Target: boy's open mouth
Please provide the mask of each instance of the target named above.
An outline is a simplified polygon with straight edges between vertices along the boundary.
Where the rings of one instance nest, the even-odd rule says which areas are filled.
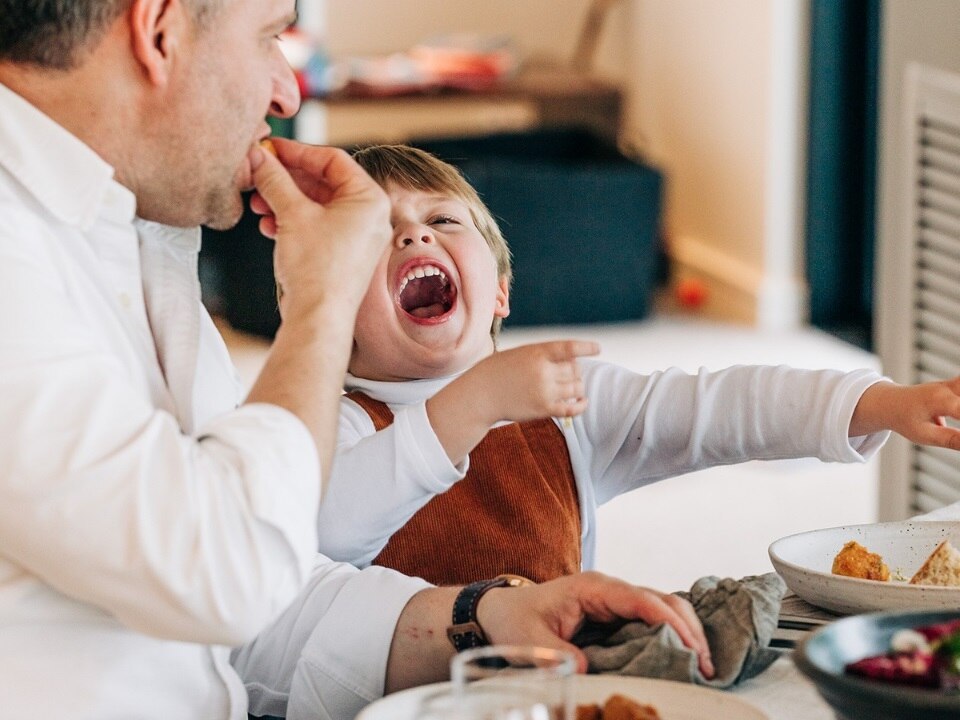
[[[407,314],[419,319],[435,319],[447,314],[453,308],[457,293],[455,286],[451,283],[445,271],[434,264],[422,264],[407,268],[405,273],[401,276],[396,295],[398,304]]]

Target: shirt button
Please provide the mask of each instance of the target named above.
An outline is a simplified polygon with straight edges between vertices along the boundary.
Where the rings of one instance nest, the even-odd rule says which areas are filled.
[[[121,292],[119,295],[119,300],[121,304],[124,309],[129,309],[131,305],[131,298],[129,294],[125,292]]]

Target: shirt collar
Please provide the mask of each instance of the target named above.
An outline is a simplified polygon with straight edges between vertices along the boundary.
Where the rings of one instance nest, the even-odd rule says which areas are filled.
[[[102,215],[121,221],[133,221],[136,203],[134,194],[113,179],[114,169],[88,146],[8,87],[0,83],[0,166],[8,171],[51,214],[63,222],[87,230]]]
[[[409,404],[421,402],[433,396],[447,384],[463,373],[436,378],[402,381],[377,381],[355,376],[347,372],[344,385],[347,392],[358,390],[363,392],[374,399],[391,404]]]

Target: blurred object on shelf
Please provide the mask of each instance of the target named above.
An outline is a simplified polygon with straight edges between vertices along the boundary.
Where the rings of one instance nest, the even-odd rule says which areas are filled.
[[[297,28],[292,28],[282,33],[280,47],[295,74],[302,97],[321,97],[343,88],[347,81],[344,68],[331,60],[320,40]]]
[[[518,64],[517,56],[509,39],[503,36],[490,37],[473,34],[453,34],[433,38],[418,44],[406,51],[383,56],[355,56],[336,61],[345,79],[344,93],[353,96],[372,96],[376,97],[440,91],[447,89],[464,90],[487,89],[512,76],[516,71]]]

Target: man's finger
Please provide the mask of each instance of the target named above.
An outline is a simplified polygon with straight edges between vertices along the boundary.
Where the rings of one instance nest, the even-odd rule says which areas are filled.
[[[259,154],[258,161],[253,168],[253,181],[258,194],[266,204],[274,215],[281,217],[297,203],[302,203],[306,199],[280,160],[262,148],[258,147],[251,152]]]
[[[347,152],[339,148],[309,145],[290,140],[276,138],[273,142],[280,160],[292,176],[303,182],[308,178],[312,183],[322,186],[332,196],[341,196],[353,190],[375,184],[367,173],[353,160]]]

